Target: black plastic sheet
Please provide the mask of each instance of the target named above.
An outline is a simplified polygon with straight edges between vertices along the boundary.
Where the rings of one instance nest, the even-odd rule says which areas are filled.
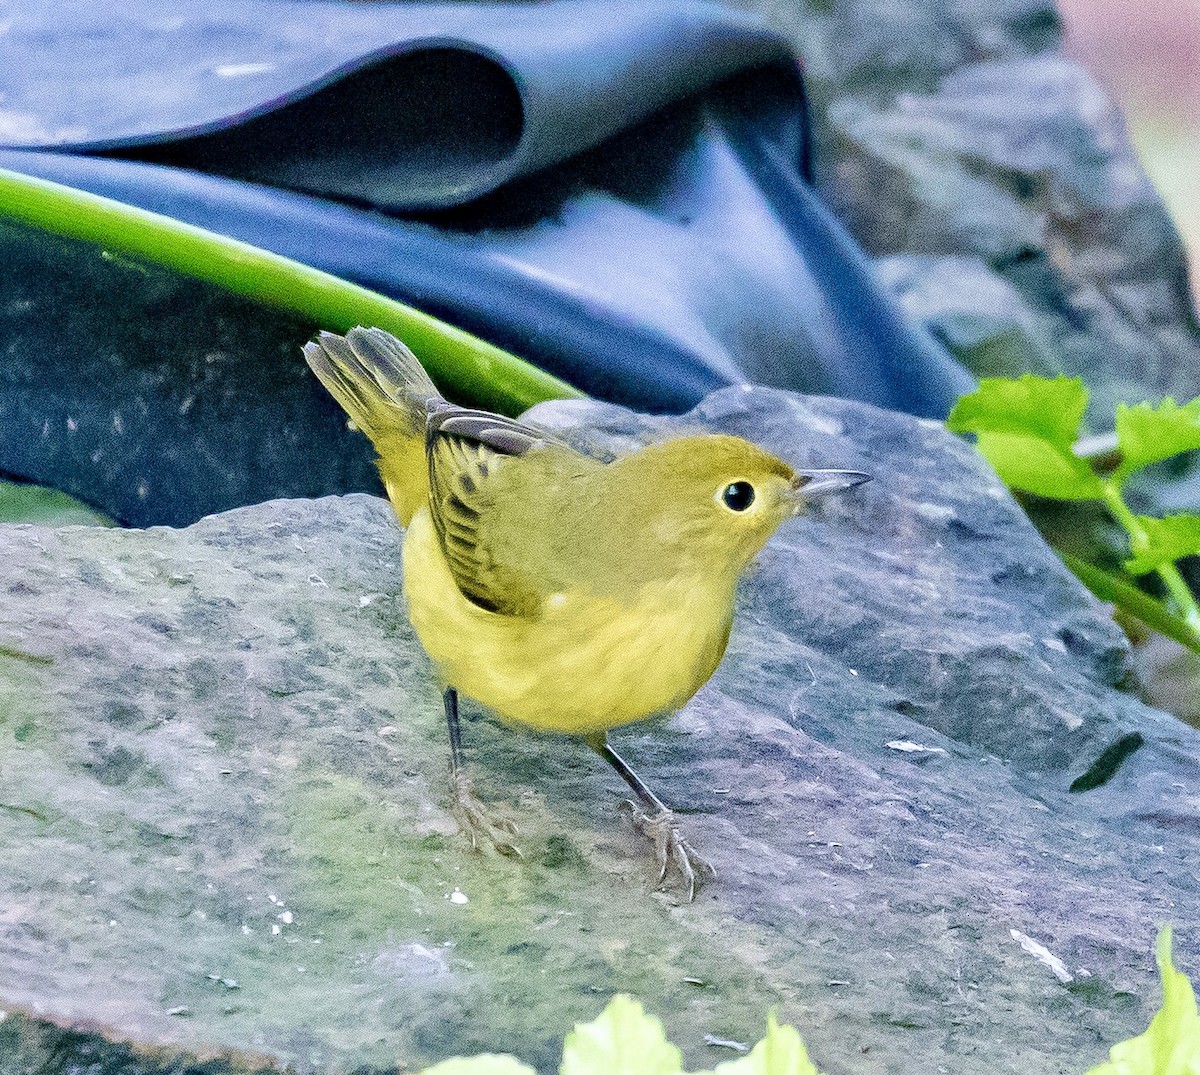
[[[1,166],[68,183],[254,243],[407,301],[528,358],[594,395],[648,410],[682,411],[715,387],[746,381],[854,398],[926,416],[942,416],[971,378],[926,332],[906,321],[874,278],[871,266],[808,185],[809,133],[799,66],[784,42],[744,14],[707,4],[420,5],[313,2],[218,2],[181,15],[176,5],[143,1],[132,5],[25,3],[0,42],[11,85],[0,109]],[[144,367],[149,310],[107,308],[100,291],[85,298],[117,357],[76,426],[94,427],[94,442],[65,452],[51,421],[43,448],[28,439],[40,410],[59,421],[62,386],[30,375],[47,347],[80,355],[89,345],[83,310],[71,319],[78,337],[66,340],[60,315],[34,324],[6,303],[7,354],[0,408],[0,469],[64,487],[132,522],[172,521],[305,487],[306,494],[341,489],[299,481],[278,456],[255,477],[174,473],[155,497],[112,501],[122,476],[101,480],[87,453],[112,454],[112,414],[129,410],[121,364]],[[282,442],[329,411],[318,395],[272,412],[260,395],[294,378],[293,343],[317,326],[297,325],[268,348],[228,316],[212,348],[240,356],[228,371],[220,427],[198,428],[189,411],[122,436],[212,444],[213,469],[247,464],[227,457],[222,442],[254,445],[275,422]],[[192,377],[187,360],[156,344],[163,381]],[[238,392],[260,393],[245,409],[257,425],[239,415]],[[13,387],[22,388],[18,428],[13,428]],[[136,321],[122,339],[112,321]]]

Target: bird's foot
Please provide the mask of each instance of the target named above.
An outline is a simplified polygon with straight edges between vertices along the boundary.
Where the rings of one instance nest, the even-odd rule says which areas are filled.
[[[460,828],[470,839],[474,850],[480,850],[483,844],[488,844],[501,854],[522,858],[521,852],[513,841],[518,831],[516,824],[508,818],[493,816],[485,805],[475,794],[471,780],[464,772],[460,771],[452,775],[451,782],[454,795],[454,813]]]
[[[681,835],[676,824],[674,812],[666,808],[653,814],[647,814],[632,800],[624,800],[620,806],[630,814],[634,828],[653,843],[659,872],[658,887],[663,888],[670,867],[674,865],[687,889],[688,902],[694,901],[700,875],[717,876],[714,867],[693,848]]]

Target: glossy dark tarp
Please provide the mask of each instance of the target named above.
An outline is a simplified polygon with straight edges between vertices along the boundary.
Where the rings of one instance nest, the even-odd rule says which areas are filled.
[[[942,416],[971,380],[937,342],[903,318],[877,284],[864,257],[807,185],[808,131],[799,66],[783,41],[740,12],[705,4],[410,5],[315,2],[215,2],[182,14],[172,3],[54,4],[34,0],[13,13],[0,52],[11,81],[0,109],[0,165],[120,199],[262,246],[400,298],[516,352],[599,397],[654,411],[682,411],[717,386],[746,381],[843,396],[928,416]],[[298,374],[296,344],[317,326],[259,331],[281,317],[205,292],[189,334],[196,348],[233,357],[191,392],[197,355],[177,350],[156,321],[163,291],[197,292],[145,272],[147,296],[123,278],[120,305],[105,300],[102,265],[83,273],[58,271],[35,235],[6,233],[4,261],[26,275],[1,281],[6,346],[0,400],[0,470],[60,486],[132,523],[183,522],[224,507],[299,491],[308,494],[372,487],[365,447],[336,428],[326,401]],[[187,444],[188,465],[151,465]],[[123,473],[131,445],[148,473]],[[350,455],[346,464],[306,466],[331,452]],[[126,371],[151,369],[157,393]],[[43,375],[49,353],[59,356],[53,379]]]

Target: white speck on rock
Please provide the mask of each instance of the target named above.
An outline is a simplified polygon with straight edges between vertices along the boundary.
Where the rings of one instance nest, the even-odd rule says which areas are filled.
[[[396,978],[408,985],[418,982],[435,982],[451,975],[451,968],[446,955],[441,949],[431,948],[419,942],[414,941],[381,951],[371,963],[376,973]]]
[[[893,740],[886,743],[887,747],[894,750],[907,753],[936,753],[945,754],[948,752],[944,748],[934,747],[929,747],[921,744],[906,740]]]
[[[236,78],[267,73],[275,70],[276,64],[264,62],[248,62],[246,63],[233,63],[219,65],[213,68],[213,73],[220,78]]]
[[[1067,969],[1064,963],[1044,946],[1019,930],[1010,928],[1010,936],[1020,944],[1023,949],[1035,957],[1039,962],[1048,967],[1059,981],[1065,984],[1072,982],[1074,978]]]
[[[946,505],[923,502],[916,505],[916,514],[921,517],[930,521],[942,523],[948,523],[956,517],[954,509]]]
[[[749,1053],[750,1047],[745,1043],[734,1040],[722,1038],[711,1034],[706,1033],[703,1039],[706,1045],[716,1048],[725,1048],[740,1053]]]

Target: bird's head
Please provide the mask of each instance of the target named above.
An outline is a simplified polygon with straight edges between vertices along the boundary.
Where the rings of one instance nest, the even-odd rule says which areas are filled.
[[[864,483],[870,476],[854,471],[826,470],[797,470],[770,453],[741,438],[716,434],[680,437],[645,448],[611,465],[619,473],[626,497],[637,497],[641,505],[639,514],[648,521],[648,540],[678,551],[713,573],[731,569],[740,574],[785,519],[803,513],[811,500]]]

